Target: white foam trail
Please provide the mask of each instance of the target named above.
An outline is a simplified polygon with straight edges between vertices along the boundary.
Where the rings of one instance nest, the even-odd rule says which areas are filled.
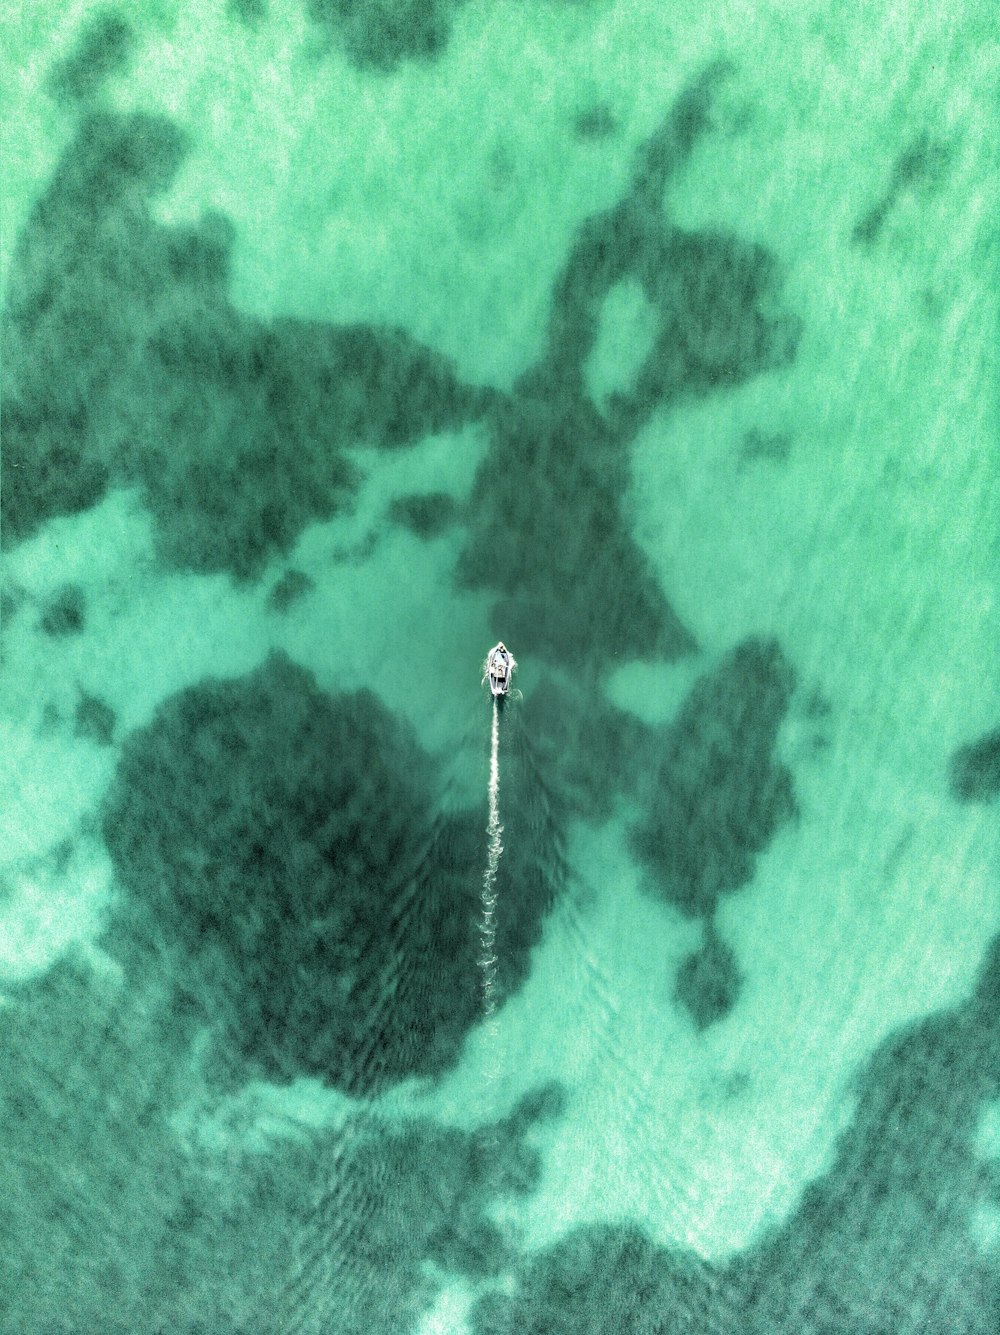
[[[480,940],[480,959],[483,1005],[486,1018],[492,1017],[496,1008],[494,994],[497,971],[495,910],[497,901],[495,882],[502,849],[501,837],[503,828],[499,818],[499,715],[497,698],[493,697],[493,706],[489,787],[488,856],[481,895]]]

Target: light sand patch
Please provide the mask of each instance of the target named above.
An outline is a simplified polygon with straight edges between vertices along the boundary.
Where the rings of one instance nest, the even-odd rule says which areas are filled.
[[[87,839],[62,856],[56,855],[0,869],[7,893],[0,903],[0,985],[20,984],[44,972],[75,946],[86,956],[91,957],[91,940],[98,934],[113,898],[113,873],[107,854],[97,842]]]

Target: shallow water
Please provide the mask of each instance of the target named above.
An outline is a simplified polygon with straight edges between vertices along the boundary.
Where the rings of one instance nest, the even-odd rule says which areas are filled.
[[[997,893],[1000,694],[997,687],[997,42],[979,7],[809,5],[792,19],[731,5],[694,16],[651,4],[220,0],[176,6],[25,5],[8,11],[3,323],[0,981],[3,1005],[0,1328],[13,1331],[676,1332],[995,1332],[1000,1318],[1000,898]],[[491,784],[491,706],[479,665],[500,636],[518,656],[517,688],[498,713]]]

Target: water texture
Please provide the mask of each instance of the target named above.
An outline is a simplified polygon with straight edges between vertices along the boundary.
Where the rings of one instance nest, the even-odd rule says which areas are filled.
[[[994,1335],[1000,1324],[1000,691],[998,677],[1000,46],[980,4],[716,6],[702,12],[638,0],[226,0],[117,7],[76,0],[5,7],[3,113],[0,726],[0,1331],[543,1335]],[[479,680],[484,653],[501,637],[517,654],[519,690],[497,707]]]

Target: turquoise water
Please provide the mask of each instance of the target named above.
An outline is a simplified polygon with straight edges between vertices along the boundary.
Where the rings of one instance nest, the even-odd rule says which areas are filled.
[[[704,13],[652,3],[213,2],[195,5],[18,5],[5,10],[3,306],[0,1011],[0,1329],[18,1332],[768,1333],[994,1332],[1000,1320],[1000,898],[997,893],[1000,696],[997,687],[997,45],[982,6],[803,5],[792,18],[729,4]],[[520,663],[495,732],[480,664],[501,636]]]

